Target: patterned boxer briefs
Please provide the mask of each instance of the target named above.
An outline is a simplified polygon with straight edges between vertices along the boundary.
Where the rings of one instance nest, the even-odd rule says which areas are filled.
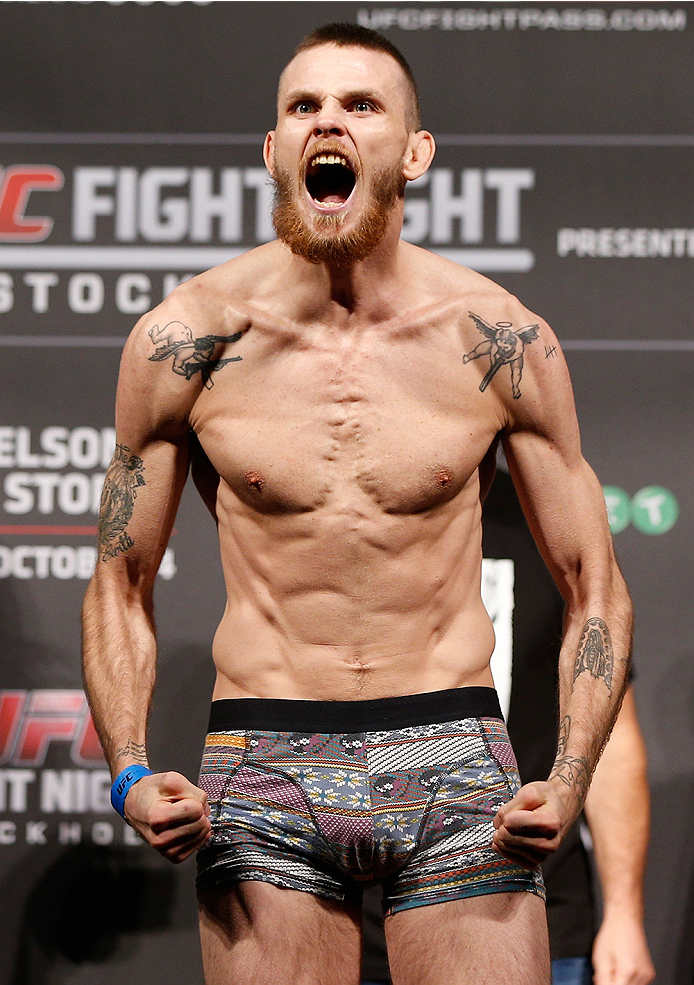
[[[545,898],[541,875],[510,862],[492,850],[493,819],[499,807],[513,797],[519,786],[517,767],[494,689],[475,687],[375,700],[328,702],[258,699],[214,701],[199,782],[211,805],[212,838],[198,854],[198,887],[201,891],[233,881],[257,880],[335,900],[357,901],[366,882],[382,882],[385,912],[496,892],[528,891]]]

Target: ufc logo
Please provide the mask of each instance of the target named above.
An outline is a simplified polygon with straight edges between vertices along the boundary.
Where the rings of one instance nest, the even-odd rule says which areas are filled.
[[[43,766],[50,744],[56,741],[71,742],[71,760],[80,765],[94,765],[103,763],[103,756],[84,693],[80,690],[24,690],[0,691],[0,762],[15,766]]]
[[[45,216],[29,216],[25,215],[30,194],[33,190],[56,191],[61,190],[64,184],[64,175],[59,169],[50,165],[20,165],[9,167],[0,172],[0,241],[9,242],[37,242],[45,240],[50,234],[53,227],[53,219]]]

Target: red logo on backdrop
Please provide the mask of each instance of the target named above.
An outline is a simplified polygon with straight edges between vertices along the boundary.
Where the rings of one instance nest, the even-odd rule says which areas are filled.
[[[13,766],[41,766],[45,761],[49,746],[56,741],[71,742],[71,759],[79,765],[93,766],[103,764],[103,755],[84,693],[80,690],[12,690],[0,691],[0,762]]]
[[[57,168],[50,165],[20,165],[6,168],[4,172],[0,171],[0,241],[11,242],[37,242],[47,239],[53,227],[53,219],[45,216],[29,216],[25,214],[30,194],[33,190],[60,191],[64,184],[64,174]]]

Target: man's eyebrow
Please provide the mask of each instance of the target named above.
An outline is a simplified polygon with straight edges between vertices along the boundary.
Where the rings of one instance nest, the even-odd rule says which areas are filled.
[[[360,100],[367,100],[382,106],[385,102],[385,98],[380,92],[370,89],[359,88],[354,90],[349,90],[340,94],[339,97],[342,102],[354,102]],[[303,100],[311,102],[319,102],[324,95],[318,90],[311,90],[307,88],[301,88],[286,93],[282,99],[282,104],[286,106],[291,106]]]
[[[355,102],[361,100],[378,103],[380,105],[385,102],[384,96],[377,91],[372,89],[362,89],[364,88],[344,93],[343,100],[350,102]]]
[[[287,105],[290,105],[303,100],[310,101],[315,101],[321,98],[320,93],[316,90],[310,90],[306,88],[296,89],[290,92],[286,93],[282,99],[282,102]]]

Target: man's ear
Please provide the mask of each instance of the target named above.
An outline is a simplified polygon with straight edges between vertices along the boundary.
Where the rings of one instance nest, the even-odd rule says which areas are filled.
[[[269,131],[265,138],[263,148],[263,158],[267,169],[270,175],[274,175],[275,160],[274,157],[274,145],[275,131]]]
[[[424,129],[410,135],[403,165],[403,176],[409,181],[414,180],[424,174],[429,168],[434,158],[436,147],[433,135]]]

